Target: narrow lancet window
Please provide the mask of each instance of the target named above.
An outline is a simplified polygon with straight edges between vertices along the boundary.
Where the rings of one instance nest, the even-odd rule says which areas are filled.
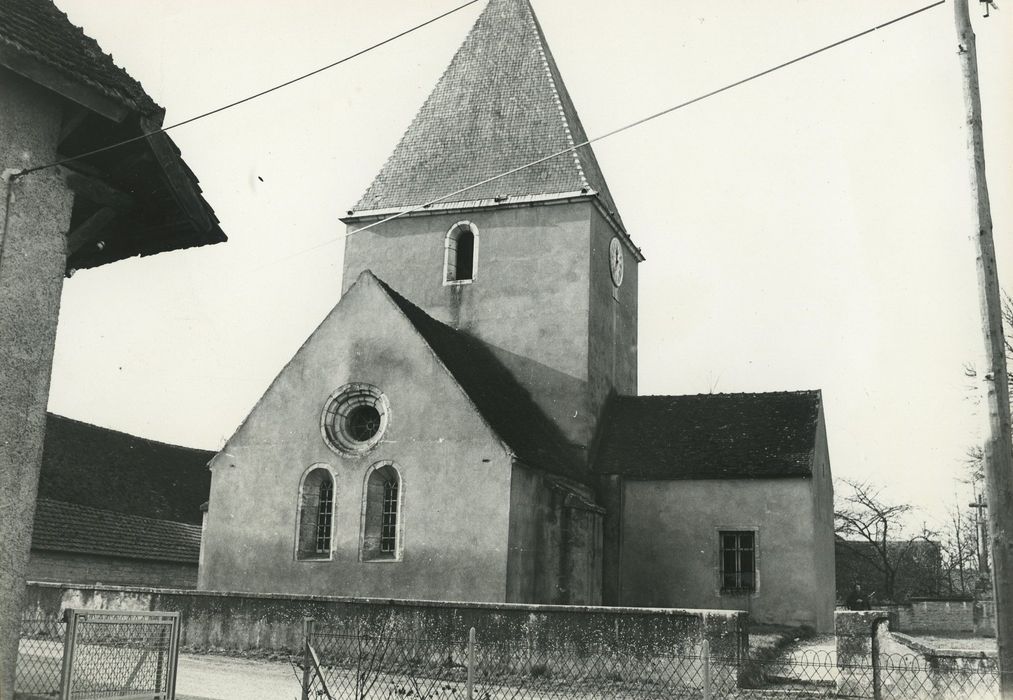
[[[334,482],[330,472],[325,466],[318,466],[309,470],[304,477],[300,489],[297,544],[296,558],[302,560],[329,559],[331,555],[334,513]]]
[[[362,561],[395,560],[400,558],[401,542],[400,515],[402,492],[400,475],[392,463],[384,462],[373,466],[367,476],[364,491],[361,554]]]
[[[446,237],[445,246],[444,283],[448,284],[469,282],[474,281],[477,261],[478,233],[474,226],[468,222],[460,222],[451,228]]]

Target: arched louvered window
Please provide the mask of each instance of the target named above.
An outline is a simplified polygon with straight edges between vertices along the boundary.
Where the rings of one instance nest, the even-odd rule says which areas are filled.
[[[474,280],[477,266],[478,250],[478,229],[469,222],[459,222],[452,227],[447,234],[445,241],[444,284],[466,283]]]
[[[400,475],[393,463],[383,462],[372,466],[366,478],[364,488],[361,556],[363,561],[386,560],[396,560],[400,558],[401,546],[401,517],[402,487]]]
[[[326,559],[331,558],[335,498],[333,478],[329,470],[322,465],[310,469],[305,475],[300,488],[297,548],[296,557],[303,560]]]

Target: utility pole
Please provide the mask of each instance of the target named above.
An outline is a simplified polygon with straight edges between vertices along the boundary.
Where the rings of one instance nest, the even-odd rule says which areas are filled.
[[[959,59],[961,63],[972,169],[972,191],[975,204],[976,230],[973,236],[976,245],[980,303],[986,352],[986,381],[989,430],[985,444],[985,473],[993,565],[992,569],[1001,696],[1005,700],[1013,700],[1013,569],[1013,446],[999,287],[985,169],[981,108],[977,69],[975,37],[970,20],[968,0],[954,0]]]

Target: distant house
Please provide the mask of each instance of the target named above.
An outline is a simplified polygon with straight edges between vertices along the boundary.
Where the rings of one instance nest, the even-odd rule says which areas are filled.
[[[880,547],[867,541],[845,540],[839,537],[835,541],[835,550],[838,598],[843,601],[856,583],[861,585],[863,592],[873,595],[873,599],[882,602],[907,603],[912,597],[939,596],[943,582],[940,546],[938,542],[924,539],[906,540],[892,540],[887,542],[887,557],[893,572],[893,581],[887,580],[891,575],[883,565]]]
[[[48,413],[45,446],[27,578],[36,581],[54,581],[76,584],[109,584],[196,588],[201,532],[201,506],[208,496],[211,477],[206,465],[214,453],[149,440]]]
[[[201,506],[209,498],[210,474],[207,465],[215,452],[156,441],[48,413],[38,498],[65,502],[137,516],[199,525],[202,519]]]
[[[79,584],[135,585],[175,588],[196,588],[201,534],[201,526],[141,517],[40,498],[37,504],[28,574],[29,580]]]

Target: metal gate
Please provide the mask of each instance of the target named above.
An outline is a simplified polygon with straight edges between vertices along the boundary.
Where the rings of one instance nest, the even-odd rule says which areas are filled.
[[[106,611],[68,608],[65,612],[66,626],[59,696],[60,700],[87,700],[95,698],[162,700],[174,700],[180,628],[179,613],[131,611]]]

